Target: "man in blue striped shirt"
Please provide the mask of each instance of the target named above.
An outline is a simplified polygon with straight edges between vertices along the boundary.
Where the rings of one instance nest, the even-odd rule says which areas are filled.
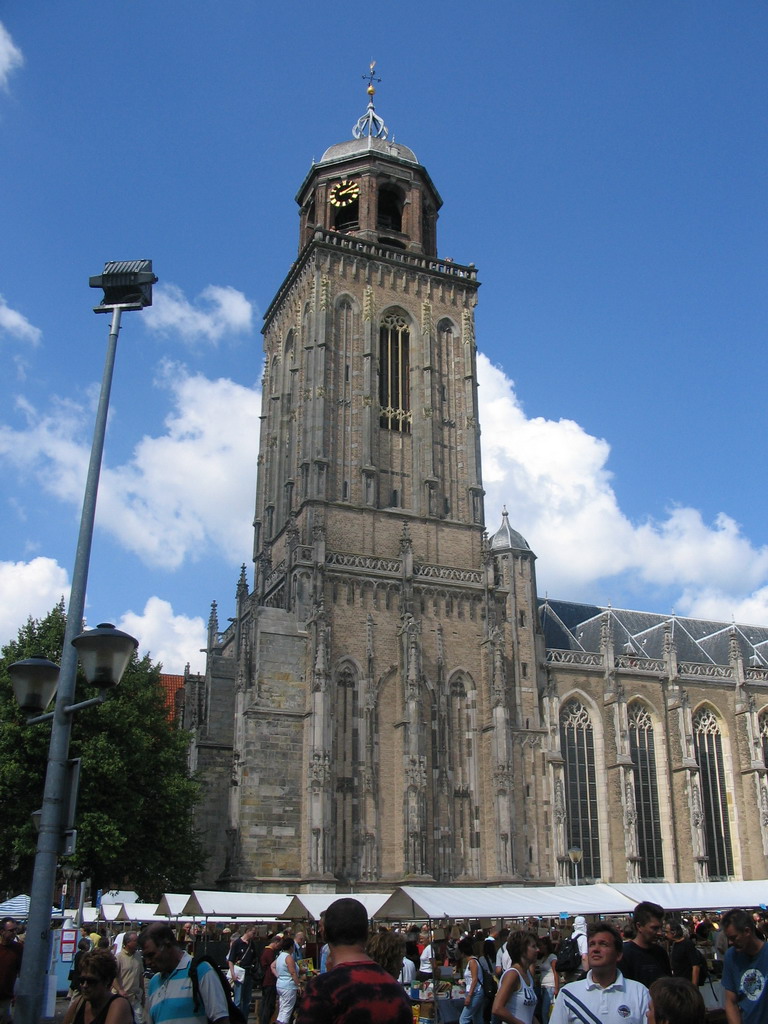
[[[150,1024],[205,1024],[209,1022],[229,1022],[229,1010],[221,982],[210,965],[203,962],[198,965],[199,1007],[195,1009],[192,978],[190,974],[192,959],[177,942],[173,930],[167,924],[157,923],[148,926],[141,934],[139,941],[146,964],[157,972],[150,980],[147,990],[147,1019]]]

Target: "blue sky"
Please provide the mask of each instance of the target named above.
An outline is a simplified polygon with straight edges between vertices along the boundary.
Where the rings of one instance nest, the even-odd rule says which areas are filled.
[[[231,612],[240,563],[250,563],[261,366],[260,318],[298,251],[296,192],[314,158],[347,137],[366,104],[364,73],[373,57],[381,79],[375,103],[396,139],[413,148],[443,195],[438,251],[460,262],[478,264],[481,285],[477,318],[487,522],[494,531],[503,505],[536,552],[539,590],[553,597],[752,622],[768,622],[768,554],[763,457],[767,412],[759,387],[766,376],[766,162],[768,7],[758,1],[648,0],[640,4],[593,0],[365,5],[284,4],[67,0],[66,4],[5,3],[0,11],[0,470],[0,642],[12,637],[28,614],[42,615],[68,586],[108,321],[93,314],[88,278],[111,259],[152,258],[159,281],[152,310],[125,315],[121,334],[87,603],[88,621],[112,620],[132,630],[169,672],[199,666],[210,601],[218,600],[222,626]]]

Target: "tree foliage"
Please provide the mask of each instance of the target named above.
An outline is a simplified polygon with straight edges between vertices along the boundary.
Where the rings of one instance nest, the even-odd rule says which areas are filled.
[[[147,658],[134,657],[121,682],[102,705],[76,712],[73,721],[70,756],[82,758],[77,818],[77,850],[69,862],[98,889],[135,889],[143,899],[153,899],[167,891],[189,891],[202,866],[202,847],[193,822],[198,786],[187,770],[188,734],[169,722],[159,679],[160,669]],[[37,836],[30,815],[42,802],[51,723],[28,726],[14,699],[6,666],[14,662],[37,654],[59,663],[64,636],[65,616],[63,601],[41,620],[30,619],[19,631],[18,639],[3,648],[0,663],[0,806],[4,825],[0,831],[0,892],[29,891]],[[90,698],[95,692],[79,677],[76,701]]]

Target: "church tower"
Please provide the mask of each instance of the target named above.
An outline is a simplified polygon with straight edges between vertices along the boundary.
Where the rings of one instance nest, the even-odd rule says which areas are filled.
[[[392,140],[375,108],[372,65],[366,112],[353,128],[353,140],[330,147],[299,188],[299,254],[264,317],[265,366],[254,532],[254,587],[238,582],[236,615],[229,630],[210,634],[207,676],[199,685],[195,763],[218,758],[208,781],[208,806],[227,842],[212,843],[211,881],[237,889],[359,888],[415,881],[475,883],[529,878],[547,860],[534,761],[542,734],[535,679],[537,661],[543,657],[536,604],[534,555],[506,521],[490,542],[485,532],[478,415],[474,313],[479,285],[475,268],[437,256],[438,190],[412,150]]]

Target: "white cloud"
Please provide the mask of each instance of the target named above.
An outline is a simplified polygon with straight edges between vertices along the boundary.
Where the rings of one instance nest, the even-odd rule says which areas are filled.
[[[172,284],[157,286],[153,294],[153,305],[145,312],[145,321],[149,328],[163,334],[176,333],[187,341],[205,340],[211,342],[217,342],[227,334],[249,333],[252,327],[253,307],[241,292],[229,286],[210,285],[202,291],[194,304],[189,302],[181,289]]]
[[[740,596],[710,587],[706,587],[699,590],[686,589],[679,598],[675,610],[678,614],[719,621],[734,621],[744,624],[765,624],[768,620],[768,586],[762,586],[749,594]]]
[[[136,553],[146,564],[171,570],[213,549],[234,565],[240,565],[251,544],[251,526],[254,504],[260,404],[259,392],[225,379],[211,380],[201,375],[189,375],[183,367],[166,363],[161,383],[171,392],[174,407],[165,420],[166,431],[162,436],[141,438],[126,465],[102,469],[97,528],[108,529],[125,548]],[[77,507],[81,503],[90,445],[84,409],[67,402],[54,403],[54,412],[45,416],[20,399],[16,404],[27,417],[27,426],[20,430],[0,426],[0,458],[25,473],[34,472],[44,490]]]
[[[17,68],[22,66],[24,61],[22,53],[14,43],[9,33],[2,23],[0,23],[0,87],[7,87],[9,76]]]
[[[165,672],[172,674],[182,674],[188,662],[193,672],[203,672],[205,668],[205,656],[201,651],[206,642],[206,626],[202,617],[189,618],[183,615],[174,615],[172,605],[166,600],[153,596],[146,603],[143,613],[139,614],[130,611],[123,615],[118,626],[139,639],[139,655],[149,653],[153,661],[161,663]]]
[[[487,521],[490,533],[496,529],[502,504],[507,504],[511,525],[522,533],[538,557],[537,572],[539,589],[562,598],[578,599],[595,581],[630,573],[654,586],[679,588],[681,595],[677,610],[689,614],[704,614],[706,608],[718,608],[718,615],[746,614],[766,617],[761,608],[768,610],[768,589],[760,589],[768,580],[768,547],[755,548],[731,517],[720,513],[712,524],[706,524],[698,510],[682,506],[668,511],[665,519],[634,524],[620,510],[607,467],[610,448],[606,441],[591,436],[573,421],[527,418],[517,399],[512,381],[480,354],[478,361],[481,403],[482,442]]]
[[[43,334],[40,330],[32,325],[23,315],[9,306],[4,297],[0,294],[0,335],[4,332],[15,338],[29,342],[33,345],[38,345]]]
[[[0,644],[15,640],[20,627],[24,625],[29,617],[42,618],[59,602],[62,596],[68,597],[69,581],[67,572],[52,558],[37,557],[28,562],[0,562]]]

